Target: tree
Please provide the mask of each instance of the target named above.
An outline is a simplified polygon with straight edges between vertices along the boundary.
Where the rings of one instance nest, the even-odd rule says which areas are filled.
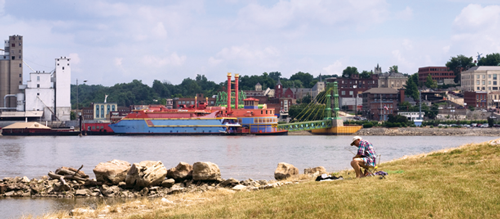
[[[437,88],[437,82],[433,80],[431,75],[429,74],[426,79],[425,86],[429,88],[433,88],[433,89]]]
[[[455,76],[455,80],[454,78],[455,83],[460,83],[461,81],[461,71],[463,70],[467,70],[476,64],[473,63],[473,58],[471,57],[467,57],[463,55],[458,55],[457,57],[453,57],[446,63],[446,67],[454,72]]]
[[[313,76],[311,74],[302,72],[298,72],[296,73],[290,77],[290,80],[294,81],[298,80],[302,82],[302,84],[309,87],[310,83],[313,79]]]
[[[487,54],[485,58],[481,58],[478,63],[478,66],[499,66],[500,64],[500,54],[498,53],[494,53],[490,54]]]
[[[269,75],[269,77],[273,79],[274,81],[278,81],[278,79],[283,75],[279,72],[270,72]]]
[[[363,70],[361,74],[360,73],[360,78],[364,78],[366,79],[371,77],[373,73],[374,72],[370,71]]]
[[[359,73],[356,67],[354,67],[348,66],[347,68],[343,70],[342,77],[346,77],[347,78],[351,77],[351,75],[359,75]]]
[[[394,65],[389,68],[389,72],[394,73],[392,72],[397,73],[398,73],[398,66],[396,65]]]
[[[306,104],[310,103],[312,99],[310,95],[308,94],[302,98],[301,103],[306,103]]]
[[[405,86],[406,90],[405,89],[405,94],[411,97],[415,100],[417,101],[418,99],[418,90],[417,86],[411,76],[410,79],[409,77]]]

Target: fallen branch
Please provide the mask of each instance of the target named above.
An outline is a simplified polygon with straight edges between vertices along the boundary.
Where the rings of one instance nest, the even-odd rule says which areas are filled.
[[[56,174],[51,171],[49,171],[48,176],[52,178],[53,179],[59,179],[59,180],[62,184],[61,186],[62,190],[69,190],[71,188],[64,179],[64,176],[57,174]]]

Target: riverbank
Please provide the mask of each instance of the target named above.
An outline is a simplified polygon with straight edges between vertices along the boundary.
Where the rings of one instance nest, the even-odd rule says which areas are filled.
[[[500,128],[441,128],[433,127],[435,128],[425,127],[417,127],[397,128],[393,128],[374,127],[370,128],[364,128],[351,135],[370,136],[500,136]],[[290,133],[287,135],[296,136],[308,136],[315,135],[308,131],[295,131]]]
[[[334,174],[344,176],[345,180],[322,182],[309,181],[296,184],[292,182],[285,186],[267,190],[258,190],[251,192],[237,192],[227,189],[221,189],[205,192],[186,193],[172,195],[165,198],[130,200],[125,203],[108,206],[104,203],[93,209],[87,208],[75,209],[73,216],[80,218],[163,218],[168,217],[181,218],[245,218],[249,217],[266,218],[323,218],[327,217],[344,218],[388,218],[396,216],[404,218],[425,217],[452,218],[494,218],[500,216],[500,197],[495,195],[500,192],[500,139],[478,144],[470,144],[452,149],[447,149],[420,155],[407,156],[380,165],[380,169],[389,173],[386,179],[371,177],[360,179],[353,179],[353,171],[343,171]],[[49,218],[66,218],[71,216],[66,212],[59,212],[45,216]]]
[[[397,128],[381,128],[376,127],[372,128],[366,128],[362,129],[355,133],[355,135],[361,135],[368,136],[366,135],[381,136],[500,136],[500,128],[441,128],[433,127],[435,128],[425,127],[419,127]]]

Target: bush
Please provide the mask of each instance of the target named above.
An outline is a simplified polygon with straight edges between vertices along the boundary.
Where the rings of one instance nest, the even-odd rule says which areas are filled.
[[[373,127],[373,124],[369,122],[368,122],[364,124],[363,123],[363,128],[369,128]]]
[[[435,126],[431,125],[430,124],[430,128],[433,128]]]

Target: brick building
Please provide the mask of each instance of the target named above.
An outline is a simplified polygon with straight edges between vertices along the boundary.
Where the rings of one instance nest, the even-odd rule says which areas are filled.
[[[363,116],[371,120],[387,121],[389,114],[397,115],[398,104],[404,101],[404,89],[398,90],[400,91],[390,88],[372,88],[362,93],[362,110]]]
[[[488,105],[488,96],[487,92],[483,91],[465,91],[464,94],[464,102],[466,105],[466,107],[473,106],[471,107],[477,108],[486,109]]]
[[[454,80],[455,76],[454,72],[450,70],[445,66],[430,66],[426,67],[423,67],[419,68],[418,73],[418,81],[421,83],[425,83],[429,74],[431,75],[432,79],[438,83],[439,84],[454,84]]]

